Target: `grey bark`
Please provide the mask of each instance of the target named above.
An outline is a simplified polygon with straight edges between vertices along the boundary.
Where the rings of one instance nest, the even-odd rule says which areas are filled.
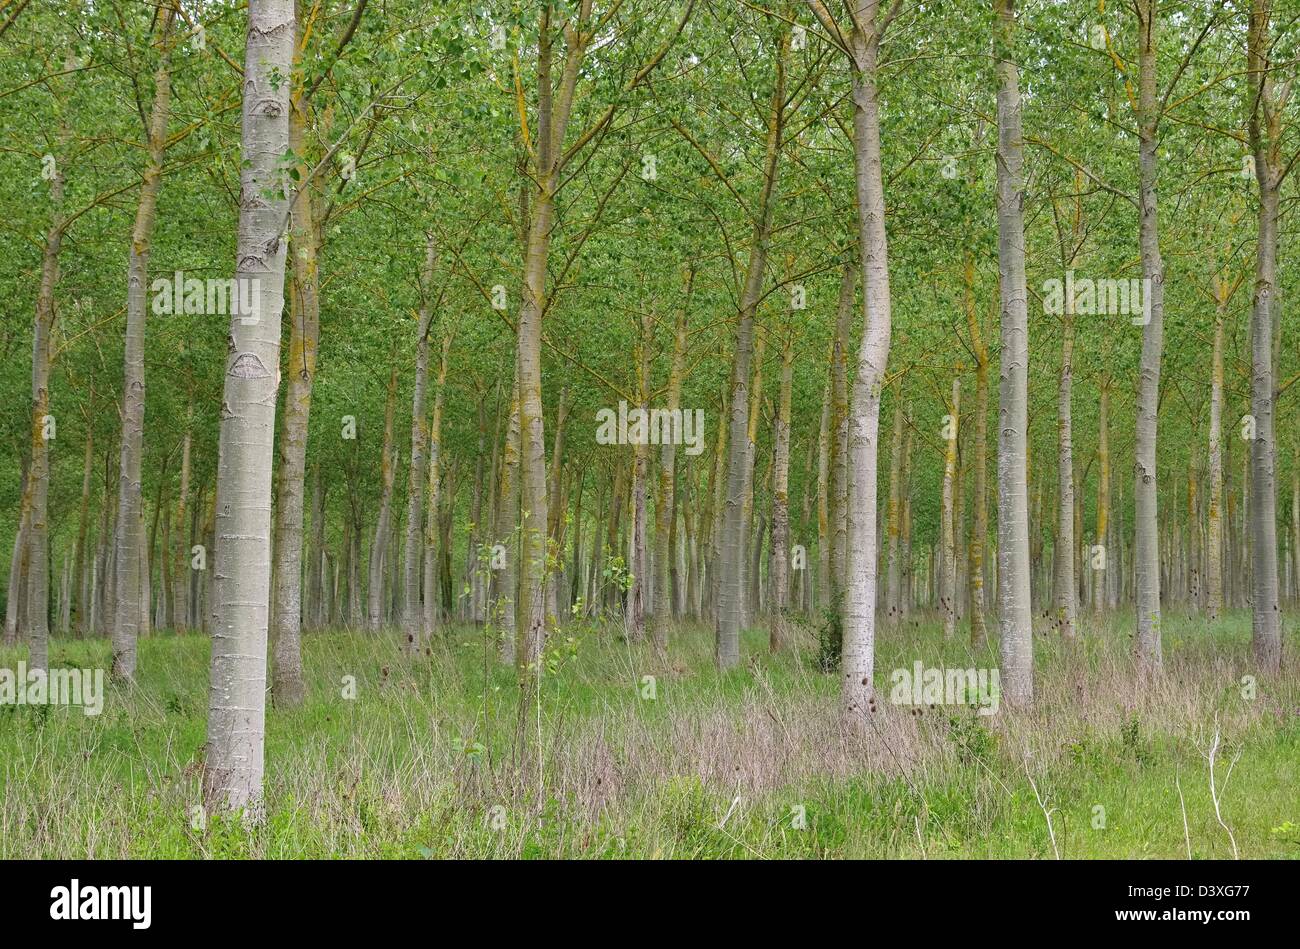
[[[1136,628],[1134,647],[1136,663],[1143,673],[1159,672],[1162,668],[1160,572],[1157,483],[1157,430],[1163,338],[1163,264],[1160,250],[1157,214],[1158,107],[1156,83],[1157,15],[1155,0],[1138,0],[1135,4],[1139,37],[1139,178],[1140,248],[1149,319],[1144,326],[1135,409],[1135,492],[1134,563]]]
[[[1278,225],[1280,192],[1284,171],[1281,152],[1282,108],[1293,78],[1287,82],[1287,93],[1275,95],[1271,61],[1272,47],[1270,36],[1271,0],[1252,0],[1248,48],[1250,102],[1249,130],[1259,192],[1258,232],[1256,245],[1255,284],[1251,322],[1251,404],[1256,433],[1251,448],[1252,647],[1256,661],[1265,672],[1276,672],[1281,666],[1282,637],[1278,581],[1274,415],[1274,335],[1278,306]]]
[[[1027,482],[1027,404],[1028,316],[1023,215],[1024,190],[1019,71],[1014,52],[1015,28],[1015,0],[993,0],[997,18],[994,47],[999,81],[998,95],[997,198],[1002,347],[1000,357],[998,479],[998,586],[1001,668],[1005,700],[1014,705],[1028,705],[1033,699],[1033,659]]]
[[[292,0],[250,0],[243,89],[241,190],[236,278],[260,281],[259,304],[250,318],[231,319],[220,426],[214,551],[210,709],[203,786],[206,807],[243,810],[252,819],[260,817],[263,773],[267,643],[270,594],[270,542],[274,429],[285,268],[286,185],[278,165],[288,146],[289,76],[295,42],[295,19]]]
[[[372,631],[379,630],[385,621],[384,598],[384,579],[387,563],[391,524],[391,507],[396,465],[393,436],[397,381],[396,361],[391,368],[387,388],[384,435],[381,453],[381,493],[379,513],[371,545],[367,591],[368,617],[368,628]]]
[[[412,401],[411,446],[403,562],[404,570],[402,626],[408,651],[418,652],[421,627],[425,621],[421,607],[421,572],[423,545],[421,533],[427,460],[426,450],[429,434],[426,401],[429,355],[429,337],[433,318],[432,277],[437,251],[434,237],[431,231],[427,236],[425,259],[420,273],[421,303],[417,328],[416,364]],[[426,597],[433,598],[433,590],[425,590]]]
[[[119,477],[118,523],[116,537],[116,610],[114,615],[112,677],[128,681],[134,678],[136,666],[136,640],[147,618],[147,607],[142,613],[139,596],[143,554],[139,542],[139,523],[142,516],[141,472],[145,407],[144,351],[149,259],[158,197],[160,189],[170,103],[169,59],[175,8],[170,3],[162,13],[162,52],[154,77],[154,95],[147,133],[147,157],[131,239],[128,264],[127,314],[124,347],[124,375]]]

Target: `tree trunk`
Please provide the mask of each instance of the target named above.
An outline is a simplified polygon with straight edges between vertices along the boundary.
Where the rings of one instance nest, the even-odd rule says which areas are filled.
[[[834,337],[832,341],[831,376],[831,414],[829,420],[829,576],[829,602],[832,613],[832,628],[839,628],[842,621],[842,603],[846,574],[848,537],[847,510],[850,472],[847,445],[849,402],[847,364],[847,348],[858,274],[857,269],[850,263],[844,267],[838,296]]]
[[[558,592],[563,582],[564,561],[563,557],[565,526],[565,512],[567,508],[564,487],[565,438],[570,407],[568,386],[561,389],[556,415],[556,422],[550,462],[547,536],[556,553],[555,569],[546,576],[546,614],[549,619],[558,620],[560,616]]]
[[[901,590],[900,534],[902,493],[901,470],[905,417],[901,378],[895,388],[890,456],[890,478],[886,518],[887,547],[886,564],[886,621],[891,624],[897,623],[901,617],[900,601]]]
[[[154,554],[160,521],[166,521],[165,513],[168,505],[166,490],[167,481],[166,476],[169,456],[165,456],[159,473],[152,518],[146,544],[142,548],[143,552],[141,566],[141,622],[140,631],[141,635],[149,635],[153,624],[150,610],[152,587],[151,565],[155,558]],[[165,600],[166,583],[160,584],[159,599]],[[139,527],[143,535],[143,511]],[[160,559],[164,564],[166,559],[165,555]]]
[[[1072,385],[1075,326],[1073,300],[1066,299],[1064,316],[1061,367],[1058,387],[1058,505],[1057,530],[1054,546],[1054,575],[1056,619],[1059,632],[1064,639],[1075,639],[1077,616],[1077,596],[1075,572],[1075,534],[1074,529],[1075,507],[1074,465],[1072,435]]]
[[[626,635],[629,642],[640,642],[644,637],[647,578],[646,507],[648,464],[648,446],[638,443],[634,448],[632,485],[630,554],[628,560],[629,583],[625,613],[625,623]],[[641,408],[648,412],[648,402],[641,401]]]
[[[445,399],[445,386],[451,339],[450,334],[443,337],[432,420],[429,429],[427,475],[428,498],[424,540],[424,589],[423,618],[419,637],[413,649],[417,652],[437,631],[438,614],[437,579],[437,553],[440,546],[440,521],[441,428]]]
[[[910,409],[904,405],[904,422],[905,428],[900,478],[903,500],[901,514],[901,533],[899,549],[900,557],[900,589],[899,618],[904,619],[910,614],[914,597],[913,554],[912,556],[912,503],[910,490],[912,473],[910,465],[914,433],[911,427]]]
[[[811,536],[813,501],[817,491],[817,484],[814,474],[814,462],[818,453],[818,444],[816,439],[808,438],[803,481],[803,496],[799,530],[799,535],[805,548],[805,557],[797,576],[797,594],[793,598],[795,608],[807,616],[813,611],[812,590],[812,565],[807,561],[806,547]]]
[[[171,626],[173,590],[173,583],[171,557],[172,546],[171,542],[172,516],[170,505],[162,507],[161,514],[162,535],[156,558],[159,576],[157,603],[153,627],[158,630]]]
[[[59,629],[60,635],[66,636],[70,631],[71,609],[71,574],[72,566],[69,558],[65,553],[60,578],[59,609]]]
[[[281,236],[288,208],[281,193],[281,161],[289,145],[289,83],[295,40],[295,18],[292,0],[250,0],[243,89],[241,196],[236,278],[259,281],[260,291],[252,317],[231,319],[221,417],[218,462],[210,704],[203,788],[207,808],[242,809],[253,819],[260,817],[263,775],[266,656],[270,595],[270,540],[274,435],[286,245]]]
[[[1014,706],[1031,704],[1034,690],[1027,483],[1027,406],[1028,316],[1023,215],[1024,189],[1019,74],[1014,49],[1016,27],[1014,0],[993,0],[997,18],[994,47],[999,81],[998,97],[997,195],[1001,313],[998,475],[998,585],[1001,667],[1005,699]]]
[[[189,591],[191,571],[188,514],[188,499],[190,488],[192,436],[192,407],[187,406],[185,431],[182,442],[180,482],[176,505],[176,536],[171,560],[172,566],[172,626],[178,633],[188,629],[190,608]]]
[[[829,372],[823,393],[818,439],[817,520],[818,552],[817,587],[816,597],[819,609],[827,610],[831,602],[830,585],[830,549],[833,543],[830,536],[830,490],[831,444],[830,428],[832,392]]]
[[[1144,328],[1136,399],[1135,468],[1135,538],[1134,551],[1136,630],[1134,645],[1137,666],[1145,675],[1162,670],[1160,571],[1157,483],[1157,430],[1163,337],[1163,271],[1157,221],[1157,175],[1159,106],[1157,101],[1156,48],[1156,0],[1136,0],[1139,40],[1139,97],[1140,243],[1147,311]]]
[[[944,639],[949,639],[955,634],[957,597],[957,588],[955,521],[955,483],[957,471],[960,406],[960,377],[955,377],[952,384],[952,394],[944,427],[945,445],[941,505],[939,600],[943,621]]]
[[[974,274],[975,262],[973,253],[967,253],[965,263],[966,309],[973,353],[975,357],[976,383],[973,442],[974,485],[973,489],[974,519],[968,551],[970,638],[973,647],[982,648],[987,639],[986,600],[984,577],[987,539],[988,535],[987,430],[989,395],[988,371],[989,353],[979,321],[974,292]]]
[[[354,630],[361,629],[364,624],[362,608],[361,557],[361,519],[354,506],[350,522],[348,553],[349,574],[348,587],[349,591],[348,620],[350,628]]]
[[[512,392],[510,411],[497,494],[498,507],[495,519],[497,544],[505,551],[504,562],[494,580],[501,618],[502,633],[500,647],[501,662],[512,664],[516,661],[516,605],[519,549],[517,533],[521,502],[519,480],[520,429],[517,387]]]
[[[749,390],[744,470],[744,482],[743,529],[745,560],[742,583],[744,591],[744,617],[742,628],[753,624],[758,609],[759,561],[761,545],[761,528],[756,528],[755,515],[757,439],[763,404],[763,365],[766,347],[766,334],[759,334],[755,340],[753,360],[753,377]]]
[[[329,597],[327,593],[327,564],[328,554],[326,550],[325,535],[326,503],[329,481],[321,478],[321,466],[319,462],[314,466],[312,478],[311,524],[312,539],[307,568],[308,572],[307,601],[304,611],[304,621],[319,629],[326,626],[329,620]]]
[[[474,485],[471,503],[466,562],[467,584],[469,588],[469,600],[466,618],[477,626],[484,622],[482,595],[483,572],[480,567],[481,539],[483,532],[483,504],[485,481],[484,461],[486,445],[486,418],[484,400],[479,398],[477,408],[477,431],[478,437],[475,455]],[[491,497],[489,493],[487,502],[491,505]]]
[[[857,25],[852,33],[855,185],[863,294],[864,324],[846,443],[849,478],[847,518],[847,576],[843,603],[842,678],[842,704],[849,720],[861,720],[867,715],[875,698],[873,685],[876,593],[878,440],[880,403],[891,338],[891,304],[876,72],[883,24],[877,24],[878,4],[873,0],[855,0]]]
[[[141,569],[143,554],[139,545],[139,522],[142,516],[141,473],[145,403],[144,353],[147,312],[148,270],[158,195],[160,190],[170,102],[169,60],[175,8],[170,5],[162,12],[160,60],[154,76],[155,88],[147,135],[147,157],[131,239],[128,264],[127,312],[124,346],[124,370],[122,424],[120,443],[119,489],[115,579],[117,594],[113,627],[112,674],[115,679],[133,681],[136,665],[136,640],[145,619],[140,608]]]
[[[1293,455],[1292,468],[1291,532],[1291,557],[1293,572],[1293,598],[1300,601],[1300,449]]]
[[[73,586],[77,589],[76,628],[79,635],[87,635],[90,612],[88,575],[86,569],[86,549],[89,526],[89,511],[94,469],[93,428],[88,417],[83,466],[83,476],[81,497],[79,509],[78,530],[74,558]]]
[[[582,571],[584,567],[582,560],[582,524],[582,506],[587,468],[579,467],[577,487],[573,492],[573,532],[572,555],[566,593],[568,600],[567,612],[571,617],[576,603],[585,598],[582,583]]]
[[[662,650],[667,644],[667,632],[673,613],[673,588],[671,563],[676,554],[671,542],[676,520],[676,444],[670,437],[661,443],[656,495],[655,556],[656,579],[654,609],[652,619],[652,640]],[[677,313],[672,360],[668,379],[666,408],[671,418],[679,410],[687,347],[687,331],[694,279],[694,267],[687,272],[684,299]]]
[[[372,631],[378,631],[384,624],[384,579],[390,531],[391,506],[395,475],[396,460],[393,455],[394,449],[394,422],[397,382],[397,369],[395,358],[391,367],[386,396],[384,433],[381,457],[381,493],[379,514],[371,545],[367,593],[368,613],[368,628]]]
[[[17,624],[26,624],[29,643],[28,667],[33,670],[46,670],[48,666],[48,613],[49,605],[48,530],[47,515],[50,472],[48,430],[50,395],[51,336],[55,319],[54,292],[59,279],[59,255],[67,221],[63,208],[65,179],[60,167],[51,181],[52,222],[45,240],[34,324],[33,350],[31,437],[31,458],[28,478],[30,499],[26,504],[25,569],[25,599],[17,616]]]
[[[1109,607],[1108,590],[1111,571],[1118,568],[1118,563],[1111,562],[1108,538],[1110,511],[1110,479],[1109,416],[1110,384],[1109,375],[1104,375],[1100,383],[1097,460],[1098,458],[1098,472],[1095,546],[1100,548],[1102,557],[1100,570],[1093,568],[1093,612],[1100,615]]]
[[[10,647],[16,644],[19,625],[24,624],[28,579],[28,543],[33,481],[29,467],[23,458],[21,465],[21,498],[10,565],[9,579],[6,589],[6,613],[3,637],[3,646]]]
[[[769,650],[774,653],[781,649],[784,637],[784,625],[789,605],[789,504],[788,500],[789,476],[790,430],[794,350],[791,339],[787,338],[783,346],[780,385],[773,437],[773,487],[771,529],[772,538],[771,581],[774,596],[769,638]]]
[[[92,576],[92,626],[93,635],[98,636],[104,633],[108,624],[111,584],[107,581],[111,575],[109,571],[111,542],[110,495],[112,489],[109,474],[108,453],[105,457],[105,479],[102,487],[98,534]],[[117,493],[112,492],[114,501]]]
[[[294,192],[289,224],[292,265],[289,347],[286,371],[288,375],[282,414],[277,477],[273,554],[274,558],[271,638],[274,643],[272,697],[276,703],[290,708],[301,703],[305,693],[301,659],[303,531],[304,489],[308,430],[319,345],[319,253],[321,241],[316,191],[319,181],[306,160],[307,132],[312,120],[310,102],[301,86],[296,88],[290,102],[289,138],[300,186]],[[302,50],[295,44],[295,59]]]
[[[1274,416],[1274,312],[1278,290],[1278,223],[1280,190],[1284,172],[1281,152],[1282,102],[1274,92],[1270,65],[1271,53],[1270,24],[1272,0],[1252,0],[1248,41],[1248,87],[1251,91],[1250,139],[1260,197],[1255,269],[1256,278],[1251,321],[1252,382],[1251,401],[1255,436],[1251,446],[1252,647],[1255,659],[1264,672],[1277,672],[1281,663],[1281,619],[1278,584]]]
[[[411,443],[403,564],[404,568],[402,624],[408,654],[417,654],[420,647],[421,629],[426,619],[421,607],[422,556],[427,545],[423,543],[422,531],[426,464],[426,445],[429,437],[426,398],[429,356],[429,336],[433,318],[432,279],[437,250],[434,238],[431,231],[426,237],[426,253],[421,275],[421,305],[418,319],[415,375],[412,402]],[[432,590],[427,590],[426,597],[432,597]]]
[[[737,317],[736,341],[731,373],[725,499],[720,515],[716,604],[716,664],[723,671],[735,668],[740,662],[740,634],[745,612],[744,558],[746,465],[748,459],[749,387],[753,357],[755,317],[763,286],[783,137],[785,97],[785,57],[789,39],[785,32],[776,60],[776,78],[769,111],[762,187],[753,224],[749,255]]]

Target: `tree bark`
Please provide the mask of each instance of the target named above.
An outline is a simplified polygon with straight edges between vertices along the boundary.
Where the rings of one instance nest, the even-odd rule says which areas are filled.
[[[1157,430],[1163,338],[1163,266],[1159,241],[1157,211],[1158,109],[1156,63],[1156,0],[1135,0],[1139,37],[1139,177],[1140,247],[1149,318],[1144,327],[1136,401],[1135,466],[1135,533],[1134,556],[1136,631],[1134,644],[1136,664],[1145,675],[1162,670],[1160,571],[1157,483]]]
[[[1019,72],[1015,53],[1015,0],[993,0],[997,19],[994,45],[999,81],[998,97],[997,197],[1001,316],[998,475],[998,585],[1001,667],[1005,700],[1014,705],[1032,704],[1034,688],[1027,483],[1027,406],[1028,316],[1023,215],[1024,189]]]
[[[1108,608],[1111,571],[1118,569],[1118,563],[1111,560],[1108,537],[1110,514],[1110,487],[1111,475],[1109,435],[1110,378],[1105,374],[1100,382],[1098,434],[1098,472],[1095,546],[1100,547],[1102,552],[1102,569],[1093,571],[1093,612],[1100,615]]]
[[[1058,385],[1058,504],[1057,531],[1054,546],[1054,574],[1056,617],[1058,630],[1064,639],[1075,639],[1077,616],[1077,595],[1075,571],[1075,492],[1073,466],[1072,409],[1073,354],[1075,330],[1073,301],[1066,299],[1064,315],[1061,370]]]
[[[485,484],[484,460],[486,452],[486,419],[484,399],[479,398],[477,408],[477,442],[475,456],[474,484],[471,502],[466,561],[467,584],[469,591],[467,618],[477,626],[484,622],[483,603],[483,572],[480,567],[481,543],[483,528]],[[488,493],[488,503],[491,504],[491,495]]]
[[[33,484],[30,467],[25,458],[21,461],[21,477],[20,504],[10,565],[8,584],[6,588],[6,612],[3,643],[7,648],[16,644],[19,625],[24,622],[28,582],[28,541]]]
[[[556,413],[556,421],[550,460],[547,535],[549,542],[555,553],[554,569],[549,570],[546,579],[546,613],[549,622],[556,622],[560,619],[559,590],[563,584],[565,527],[565,513],[567,509],[567,500],[564,479],[565,440],[570,409],[569,389],[566,384],[561,391]]]
[[[970,638],[973,647],[982,647],[987,640],[986,603],[984,577],[988,528],[987,432],[989,393],[988,371],[989,355],[979,320],[974,291],[975,261],[973,253],[967,253],[965,261],[966,314],[975,362],[976,382],[974,417],[973,452],[974,481],[973,490],[974,520],[968,551]]]
[[[395,477],[396,460],[393,455],[394,449],[394,422],[397,382],[397,367],[394,359],[387,387],[384,433],[381,455],[381,493],[379,514],[371,545],[367,593],[368,615],[368,628],[372,631],[377,631],[383,626],[385,617],[384,602],[384,576],[390,532],[391,506]]]
[[[188,515],[188,503],[190,488],[192,440],[192,406],[187,405],[185,429],[182,441],[180,481],[176,505],[174,550],[171,554],[172,572],[172,627],[178,632],[184,632],[189,626],[190,598],[190,542]]]
[[[49,586],[47,513],[50,475],[49,446],[46,429],[50,403],[51,336],[55,320],[54,291],[59,279],[59,257],[67,219],[63,208],[65,180],[60,166],[51,182],[52,221],[43,247],[41,277],[37,298],[33,337],[32,402],[29,482],[25,513],[24,562],[26,595],[16,619],[18,625],[26,624],[29,643],[28,667],[33,670],[46,670],[48,666],[48,632]]]
[[[517,386],[512,392],[509,416],[497,493],[498,508],[494,519],[497,544],[505,549],[504,563],[493,581],[501,617],[502,633],[500,645],[500,656],[503,663],[514,664],[516,660],[517,588],[519,546],[517,532],[519,524],[520,504],[519,470],[520,434]]]
[[[420,273],[421,304],[418,318],[415,375],[412,400],[411,447],[403,560],[404,565],[402,626],[407,650],[409,654],[418,654],[425,615],[421,606],[422,559],[426,546],[423,542],[422,528],[427,459],[426,450],[429,434],[426,401],[429,355],[429,337],[433,318],[432,277],[437,251],[433,235],[431,231],[426,237],[426,254]],[[426,596],[431,596],[433,591],[426,591]]]
[[[753,376],[749,389],[744,468],[743,503],[743,537],[744,565],[742,569],[743,613],[742,628],[753,624],[759,607],[758,597],[760,552],[762,543],[762,528],[755,523],[756,470],[758,429],[763,407],[763,366],[766,349],[767,334],[759,334],[755,340],[753,356]]]
[[[301,656],[304,483],[310,412],[317,365],[320,332],[319,255],[321,242],[317,192],[319,182],[307,160],[307,132],[312,118],[310,101],[300,84],[290,99],[289,143],[295,157],[299,184],[293,195],[289,225],[292,271],[289,346],[286,371],[288,376],[281,420],[274,529],[272,627],[273,654],[272,697],[277,704],[292,708],[301,703],[305,693]],[[301,59],[306,38],[295,38],[295,62]]]
[[[838,627],[842,622],[842,603],[846,578],[848,537],[847,514],[850,469],[847,446],[849,403],[847,361],[847,347],[859,269],[850,263],[844,267],[838,296],[835,327],[832,343],[831,372],[831,403],[829,423],[829,535],[829,602],[832,613],[832,625]]]
[[[831,603],[830,584],[830,549],[833,542],[830,536],[830,491],[831,445],[830,427],[832,394],[831,379],[828,371],[823,393],[818,439],[817,500],[817,520],[818,552],[817,585],[816,597],[819,609],[828,610]]]
[[[140,608],[141,569],[143,553],[139,545],[139,524],[142,514],[141,472],[145,407],[145,378],[144,355],[149,263],[158,196],[161,185],[171,93],[169,62],[175,7],[169,4],[162,13],[160,60],[154,75],[154,95],[147,133],[147,157],[129,249],[126,329],[125,333],[122,426],[120,442],[119,489],[115,581],[117,594],[113,628],[112,676],[126,682],[134,679],[136,666],[136,640],[145,619]]]
[[[667,632],[673,615],[672,572],[670,564],[676,554],[670,542],[676,518],[676,445],[670,437],[660,447],[656,499],[655,554],[656,578],[654,608],[652,618],[652,640],[662,650],[667,644]],[[666,408],[671,416],[680,409],[681,392],[687,349],[687,329],[695,272],[692,266],[687,272],[684,299],[677,313],[674,330],[674,344],[667,389]]]
[[[83,465],[83,475],[72,579],[73,587],[77,590],[76,629],[79,635],[83,636],[88,632],[89,608],[89,587],[85,556],[89,527],[89,512],[94,470],[93,426],[88,416]]]
[[[437,633],[438,618],[437,573],[437,553],[440,546],[440,517],[441,431],[445,397],[445,386],[451,340],[451,335],[444,335],[437,378],[432,421],[429,427],[427,482],[428,497],[424,539],[424,587],[423,620],[415,648],[416,652]]]
[[[902,496],[901,471],[905,416],[905,408],[903,403],[902,382],[901,378],[895,387],[890,454],[889,490],[886,513],[887,552],[886,557],[886,619],[889,624],[896,624],[901,616],[901,570],[900,537]]]
[[[744,621],[746,590],[744,582],[746,470],[748,456],[749,388],[754,349],[754,326],[757,307],[761,297],[776,194],[785,116],[785,57],[789,39],[784,31],[776,60],[776,80],[767,119],[767,136],[762,185],[752,225],[750,251],[737,315],[736,344],[731,370],[725,498],[720,514],[716,603],[716,664],[723,672],[740,665],[740,629]]]
[[[204,801],[207,808],[242,809],[254,820],[260,816],[263,778],[266,657],[270,594],[270,542],[274,433],[286,248],[282,235],[288,210],[278,165],[289,146],[289,82],[295,39],[293,0],[250,0],[243,91],[241,190],[236,278],[261,283],[252,317],[231,319],[220,426],[213,581],[211,680],[207,751],[203,782]]]
[[[851,35],[855,189],[865,328],[859,351],[846,444],[849,473],[847,520],[847,577],[844,591],[842,657],[842,704],[848,720],[863,720],[875,700],[873,683],[877,581],[877,523],[878,435],[881,391],[887,365],[891,336],[891,307],[884,188],[881,153],[879,107],[876,80],[879,47],[887,21],[879,21],[877,0],[855,0],[855,27]]]
[[[1281,619],[1278,583],[1274,414],[1274,350],[1273,339],[1278,281],[1278,223],[1280,192],[1284,169],[1281,152],[1282,104],[1274,92],[1271,65],[1272,44],[1270,34],[1272,0],[1252,0],[1248,46],[1250,103],[1249,130],[1259,192],[1258,232],[1256,245],[1255,284],[1251,322],[1251,404],[1256,434],[1251,446],[1252,647],[1255,659],[1263,671],[1276,672],[1281,666]]]
[[[773,606],[769,637],[769,650],[774,653],[782,648],[786,615],[789,608],[789,504],[788,499],[789,475],[790,435],[794,351],[791,338],[787,338],[783,345],[779,395],[774,423],[773,454],[773,487],[771,529]]]
[[[946,408],[948,413],[944,430],[945,444],[941,504],[939,595],[944,637],[948,639],[955,635],[957,598],[957,586],[955,520],[955,483],[957,471],[960,406],[960,377],[954,377],[951,398]]]
[[[1292,466],[1291,532],[1291,545],[1293,576],[1293,598],[1300,601],[1300,449],[1293,455]]]

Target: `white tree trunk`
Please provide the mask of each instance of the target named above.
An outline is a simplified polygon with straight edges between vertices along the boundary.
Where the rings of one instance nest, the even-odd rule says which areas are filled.
[[[243,91],[241,192],[236,277],[260,284],[252,317],[231,319],[221,413],[217,485],[210,704],[203,788],[207,808],[241,809],[256,820],[261,809],[270,571],[270,541],[273,451],[286,248],[285,237],[288,183],[279,164],[288,147],[289,79],[295,36],[293,0],[250,0]]]
[[[1281,105],[1274,93],[1270,64],[1270,32],[1271,0],[1254,0],[1251,10],[1248,56],[1251,95],[1250,136],[1260,194],[1255,275],[1256,279],[1251,318],[1252,387],[1251,403],[1256,435],[1251,446],[1252,502],[1251,509],[1252,567],[1252,642],[1255,659],[1264,671],[1277,672],[1281,663],[1281,620],[1278,582],[1274,416],[1274,313],[1278,291],[1278,223],[1280,190],[1284,172],[1281,153]]]
[[[948,418],[944,426],[945,445],[941,503],[939,600],[945,638],[951,638],[955,632],[957,613],[957,581],[956,554],[957,548],[954,517],[958,455],[960,404],[960,378],[953,379],[950,401],[947,406]]]
[[[421,628],[425,621],[421,606],[422,520],[427,459],[428,421],[425,404],[428,372],[430,330],[433,318],[432,275],[437,252],[434,237],[431,231],[426,238],[426,253],[421,275],[421,290],[422,298],[417,329],[417,357],[412,404],[411,447],[403,563],[404,571],[402,623],[407,650],[413,654],[418,652]],[[433,596],[433,591],[425,590],[425,596]]]
[[[145,403],[144,353],[149,257],[161,178],[170,101],[169,57],[171,29],[175,13],[174,6],[163,11],[161,60],[154,75],[155,87],[147,139],[148,155],[129,249],[126,329],[124,344],[124,382],[120,451],[118,517],[116,537],[116,610],[113,623],[113,678],[130,681],[134,678],[136,663],[136,640],[147,620],[147,606],[142,611],[140,593],[144,556],[139,525],[143,515],[141,473]]]
[[[1135,657],[1140,670],[1148,674],[1162,669],[1160,571],[1157,483],[1157,427],[1163,339],[1163,269],[1158,232],[1156,186],[1158,141],[1156,135],[1159,117],[1156,84],[1156,0],[1136,0],[1139,37],[1139,172],[1140,247],[1149,318],[1144,327],[1136,400],[1135,467],[1135,528],[1134,561],[1136,622]]]
[[[1023,149],[1018,65],[1014,54],[1015,26],[1014,0],[993,0],[998,19],[995,29],[995,53],[1000,83],[998,93],[997,199],[1001,309],[1001,338],[999,403],[997,591],[999,606],[1001,669],[1005,700],[1014,705],[1031,704],[1034,692],[1027,475],[1027,411],[1028,315],[1023,217]]]
[[[1074,337],[1075,333],[1073,300],[1065,302],[1061,368],[1058,386],[1058,454],[1057,458],[1058,492],[1057,528],[1054,546],[1054,590],[1057,628],[1064,639],[1074,639],[1077,619],[1077,591],[1075,571],[1075,496],[1072,427],[1072,386]]]
[[[846,447],[849,470],[847,513],[847,557],[843,607],[841,671],[842,708],[849,721],[863,721],[874,701],[873,672],[877,582],[877,514],[878,436],[881,395],[891,341],[891,303],[876,73],[881,29],[877,21],[877,0],[856,0],[855,25],[850,41],[853,64],[854,141],[855,189],[863,295],[864,325],[850,412]]]

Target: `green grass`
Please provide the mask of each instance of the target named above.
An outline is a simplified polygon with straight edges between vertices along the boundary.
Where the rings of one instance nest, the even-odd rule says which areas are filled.
[[[234,819],[196,821],[206,717],[208,642],[202,635],[157,634],[140,642],[138,685],[107,685],[104,712],[91,718],[77,708],[0,706],[0,858],[39,857],[669,857],[673,858],[814,857],[1186,857],[1232,857],[1232,835],[1240,857],[1300,857],[1300,692],[1293,670],[1274,680],[1259,675],[1255,698],[1242,696],[1241,677],[1252,672],[1248,615],[1237,613],[1215,624],[1165,616],[1166,674],[1147,686],[1136,680],[1128,654],[1130,619],[1088,626],[1076,645],[1036,635],[1037,702],[1033,711],[981,717],[965,707],[906,708],[889,705],[889,672],[913,664],[996,667],[996,646],[974,655],[961,639],[945,642],[935,622],[880,630],[876,662],[877,710],[864,733],[847,728],[838,716],[838,677],[817,671],[815,635],[796,630],[794,649],[769,657],[763,629],[746,633],[742,668],[722,676],[713,669],[711,633],[700,626],[675,629],[666,659],[586,624],[554,634],[539,700],[525,715],[527,739],[521,742],[513,672],[490,660],[482,631],[453,627],[419,660],[402,657],[397,634],[312,633],[303,641],[309,696],[300,708],[267,710],[266,821],[250,830]],[[106,640],[58,640],[51,647],[52,666],[109,668]],[[1215,767],[1223,825],[1215,817],[1205,755],[1218,731]],[[26,650],[0,650],[0,667],[14,668]],[[356,699],[342,696],[347,675],[356,679]],[[649,675],[655,676],[653,700],[642,696]]]

